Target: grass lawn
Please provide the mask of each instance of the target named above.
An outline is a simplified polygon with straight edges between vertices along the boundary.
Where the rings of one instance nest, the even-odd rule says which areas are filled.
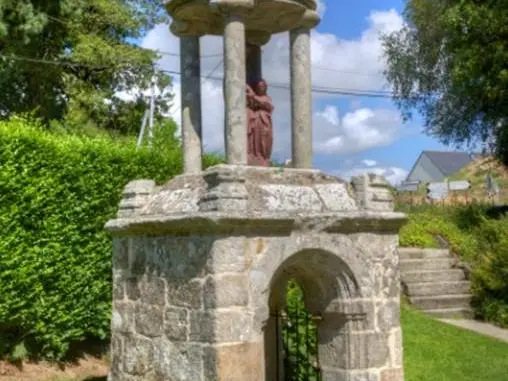
[[[405,381],[508,381],[508,344],[488,337],[431,319],[419,312],[403,307],[402,314],[402,321],[404,348]]]

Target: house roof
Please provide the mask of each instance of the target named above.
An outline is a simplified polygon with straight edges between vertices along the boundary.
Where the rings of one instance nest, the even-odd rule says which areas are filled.
[[[473,160],[470,154],[466,152],[440,151],[423,151],[422,153],[426,155],[438,168],[443,174],[446,177],[454,174],[469,164]]]

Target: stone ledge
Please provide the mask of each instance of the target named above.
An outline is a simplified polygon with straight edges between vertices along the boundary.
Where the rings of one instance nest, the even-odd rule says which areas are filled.
[[[185,214],[142,216],[110,220],[105,226],[106,230],[115,235],[172,234],[180,235],[197,234],[219,234],[254,235],[258,234],[271,235],[287,235],[294,231],[304,231],[334,233],[353,233],[364,232],[397,233],[399,228],[404,224],[407,218],[405,214],[396,212],[355,211],[328,213],[251,213],[245,214],[240,211],[227,213],[217,212],[202,212],[191,215]]]

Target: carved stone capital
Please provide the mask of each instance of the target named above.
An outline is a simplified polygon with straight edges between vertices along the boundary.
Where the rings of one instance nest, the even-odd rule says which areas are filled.
[[[175,36],[180,37],[194,36],[201,37],[208,33],[208,27],[209,27],[207,23],[197,23],[184,20],[173,19],[170,25],[170,30]]]
[[[248,44],[258,46],[262,46],[269,42],[271,38],[271,34],[270,32],[260,31],[247,31],[246,36],[246,40]]]
[[[299,27],[303,27],[305,28],[312,29],[314,28],[320,23],[321,19],[317,11],[311,9],[307,9],[301,19],[299,25]]]

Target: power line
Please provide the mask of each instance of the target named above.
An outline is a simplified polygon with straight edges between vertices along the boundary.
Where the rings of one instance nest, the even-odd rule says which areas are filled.
[[[312,90],[313,93],[322,94],[335,95],[362,96],[374,98],[384,98],[391,99],[392,97],[390,92],[384,92],[376,90],[360,90],[348,89],[334,88],[318,87],[314,87]],[[287,90],[291,89],[289,84],[270,83],[269,87]],[[176,75],[181,75],[181,73],[177,71],[165,70],[160,70],[166,73]],[[223,82],[223,78],[210,76],[205,79],[219,81]]]
[[[324,71],[337,72],[337,73],[352,74],[361,76],[372,77],[379,77],[383,75],[380,73],[376,74],[372,73],[365,73],[350,71],[339,70],[339,69],[323,67],[318,65],[313,65],[312,68],[315,69]]]
[[[390,92],[375,90],[360,90],[335,88],[319,87],[315,87],[312,89],[313,93],[333,95],[362,96],[376,98],[392,98],[391,93]],[[102,66],[77,63],[68,62],[53,60],[37,59],[15,55],[6,55],[0,54],[0,58],[36,63],[40,63],[67,66],[79,66],[99,69],[119,67],[120,64],[106,66]],[[201,77],[205,80],[210,80],[223,81],[223,78],[217,77],[213,77],[212,74],[219,68],[222,63],[222,59],[211,73],[205,77]],[[287,89],[291,87],[287,84],[281,84],[273,83],[269,85],[274,88]],[[166,70],[158,69],[162,72],[175,75],[181,75],[181,73],[177,71]]]

